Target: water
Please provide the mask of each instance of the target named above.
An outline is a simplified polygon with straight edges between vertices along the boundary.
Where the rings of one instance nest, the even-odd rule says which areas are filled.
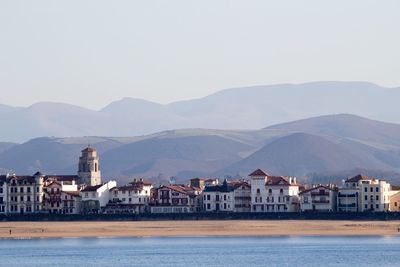
[[[0,266],[42,266],[138,266],[280,266],[400,266],[400,237],[263,237],[257,238],[231,237],[209,237],[181,238],[96,238],[56,239],[6,240],[0,240]]]

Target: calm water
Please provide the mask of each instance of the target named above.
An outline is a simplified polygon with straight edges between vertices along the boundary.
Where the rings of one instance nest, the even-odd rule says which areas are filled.
[[[400,266],[400,237],[290,237],[264,238],[213,238],[205,237],[203,238],[98,238],[15,240],[0,240],[0,266],[114,266],[267,266],[387,266]]]

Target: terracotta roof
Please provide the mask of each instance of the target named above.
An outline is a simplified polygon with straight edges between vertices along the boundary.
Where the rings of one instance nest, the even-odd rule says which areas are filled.
[[[170,189],[177,192],[188,195],[195,195],[196,188],[186,186],[178,185],[167,185],[159,188],[159,189],[166,188]]]
[[[258,169],[256,170],[250,174],[249,175],[250,177],[255,176],[269,176],[267,173],[260,169]]]
[[[327,186],[321,185],[317,186],[312,188],[310,188],[306,190],[302,190],[299,194],[299,195],[302,194],[310,192],[314,190],[322,189],[322,188],[327,190],[336,191],[338,190],[336,189],[334,189]]]
[[[370,178],[364,175],[359,174],[359,175],[354,176],[354,177],[349,178],[344,182],[357,182],[361,180],[371,180]]]
[[[278,176],[268,176],[268,178],[266,182],[266,185],[285,185],[289,186],[290,185],[295,186],[298,185],[294,183],[290,184],[289,182],[289,178],[288,177]]]
[[[87,186],[82,190],[80,191],[83,192],[89,192],[98,191],[96,190],[103,186],[103,184],[99,185],[93,186]]]

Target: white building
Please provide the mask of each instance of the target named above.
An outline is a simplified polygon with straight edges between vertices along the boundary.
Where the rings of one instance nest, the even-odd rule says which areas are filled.
[[[207,212],[250,212],[251,208],[251,192],[250,185],[246,182],[233,182],[229,183],[225,180],[221,185],[206,186],[203,192],[203,210]]]
[[[6,176],[4,175],[2,176],[0,176],[0,214],[3,214],[8,213],[7,196],[7,187]]]
[[[307,211],[328,212],[332,212],[336,211],[337,203],[337,196],[338,192],[336,187],[332,185],[326,185],[328,186],[320,185],[316,185],[309,189],[303,191],[299,193],[300,201],[300,210],[303,212]]]
[[[362,175],[358,175],[344,181],[339,189],[338,198],[338,211],[343,212],[356,212],[373,211],[377,212],[388,211],[390,206],[390,197],[393,193],[390,184],[385,181],[371,178]]]
[[[155,188],[154,202],[150,209],[151,213],[184,213],[199,212],[202,208],[202,203],[201,190],[202,189],[183,185],[169,185],[165,186],[162,186],[156,189]]]
[[[259,169],[249,175],[251,180],[251,198],[252,212],[295,212],[299,210],[299,199],[298,195],[299,191],[299,186],[296,181],[297,178],[277,176],[272,176]]]
[[[152,187],[153,189],[152,183],[144,181],[142,178],[138,180],[134,179],[134,181],[125,186],[117,187],[112,188],[110,194],[111,200],[104,209],[104,213],[142,213],[147,211],[150,201]]]
[[[100,185],[92,186],[87,186],[80,192],[81,200],[81,212],[86,214],[87,213],[99,213],[109,202],[111,198],[111,189],[117,186],[116,181],[109,181]]]
[[[33,176],[24,176],[8,175],[6,176],[7,190],[7,206],[6,210],[10,213],[17,213],[21,214],[28,213],[36,213],[42,211],[43,185],[44,181],[44,177],[41,173],[37,173]]]

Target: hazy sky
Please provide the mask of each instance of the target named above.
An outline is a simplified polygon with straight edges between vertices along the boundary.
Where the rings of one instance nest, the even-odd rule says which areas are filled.
[[[112,101],[126,96],[146,99],[166,103],[177,100],[200,97],[225,88],[274,83],[295,83],[322,80],[358,80],[374,82],[389,87],[400,87],[400,0],[349,0],[315,1],[219,0],[175,0],[109,1],[93,0],[37,1],[1,0],[0,5],[0,103],[25,106],[38,101],[61,101],[98,109]]]

